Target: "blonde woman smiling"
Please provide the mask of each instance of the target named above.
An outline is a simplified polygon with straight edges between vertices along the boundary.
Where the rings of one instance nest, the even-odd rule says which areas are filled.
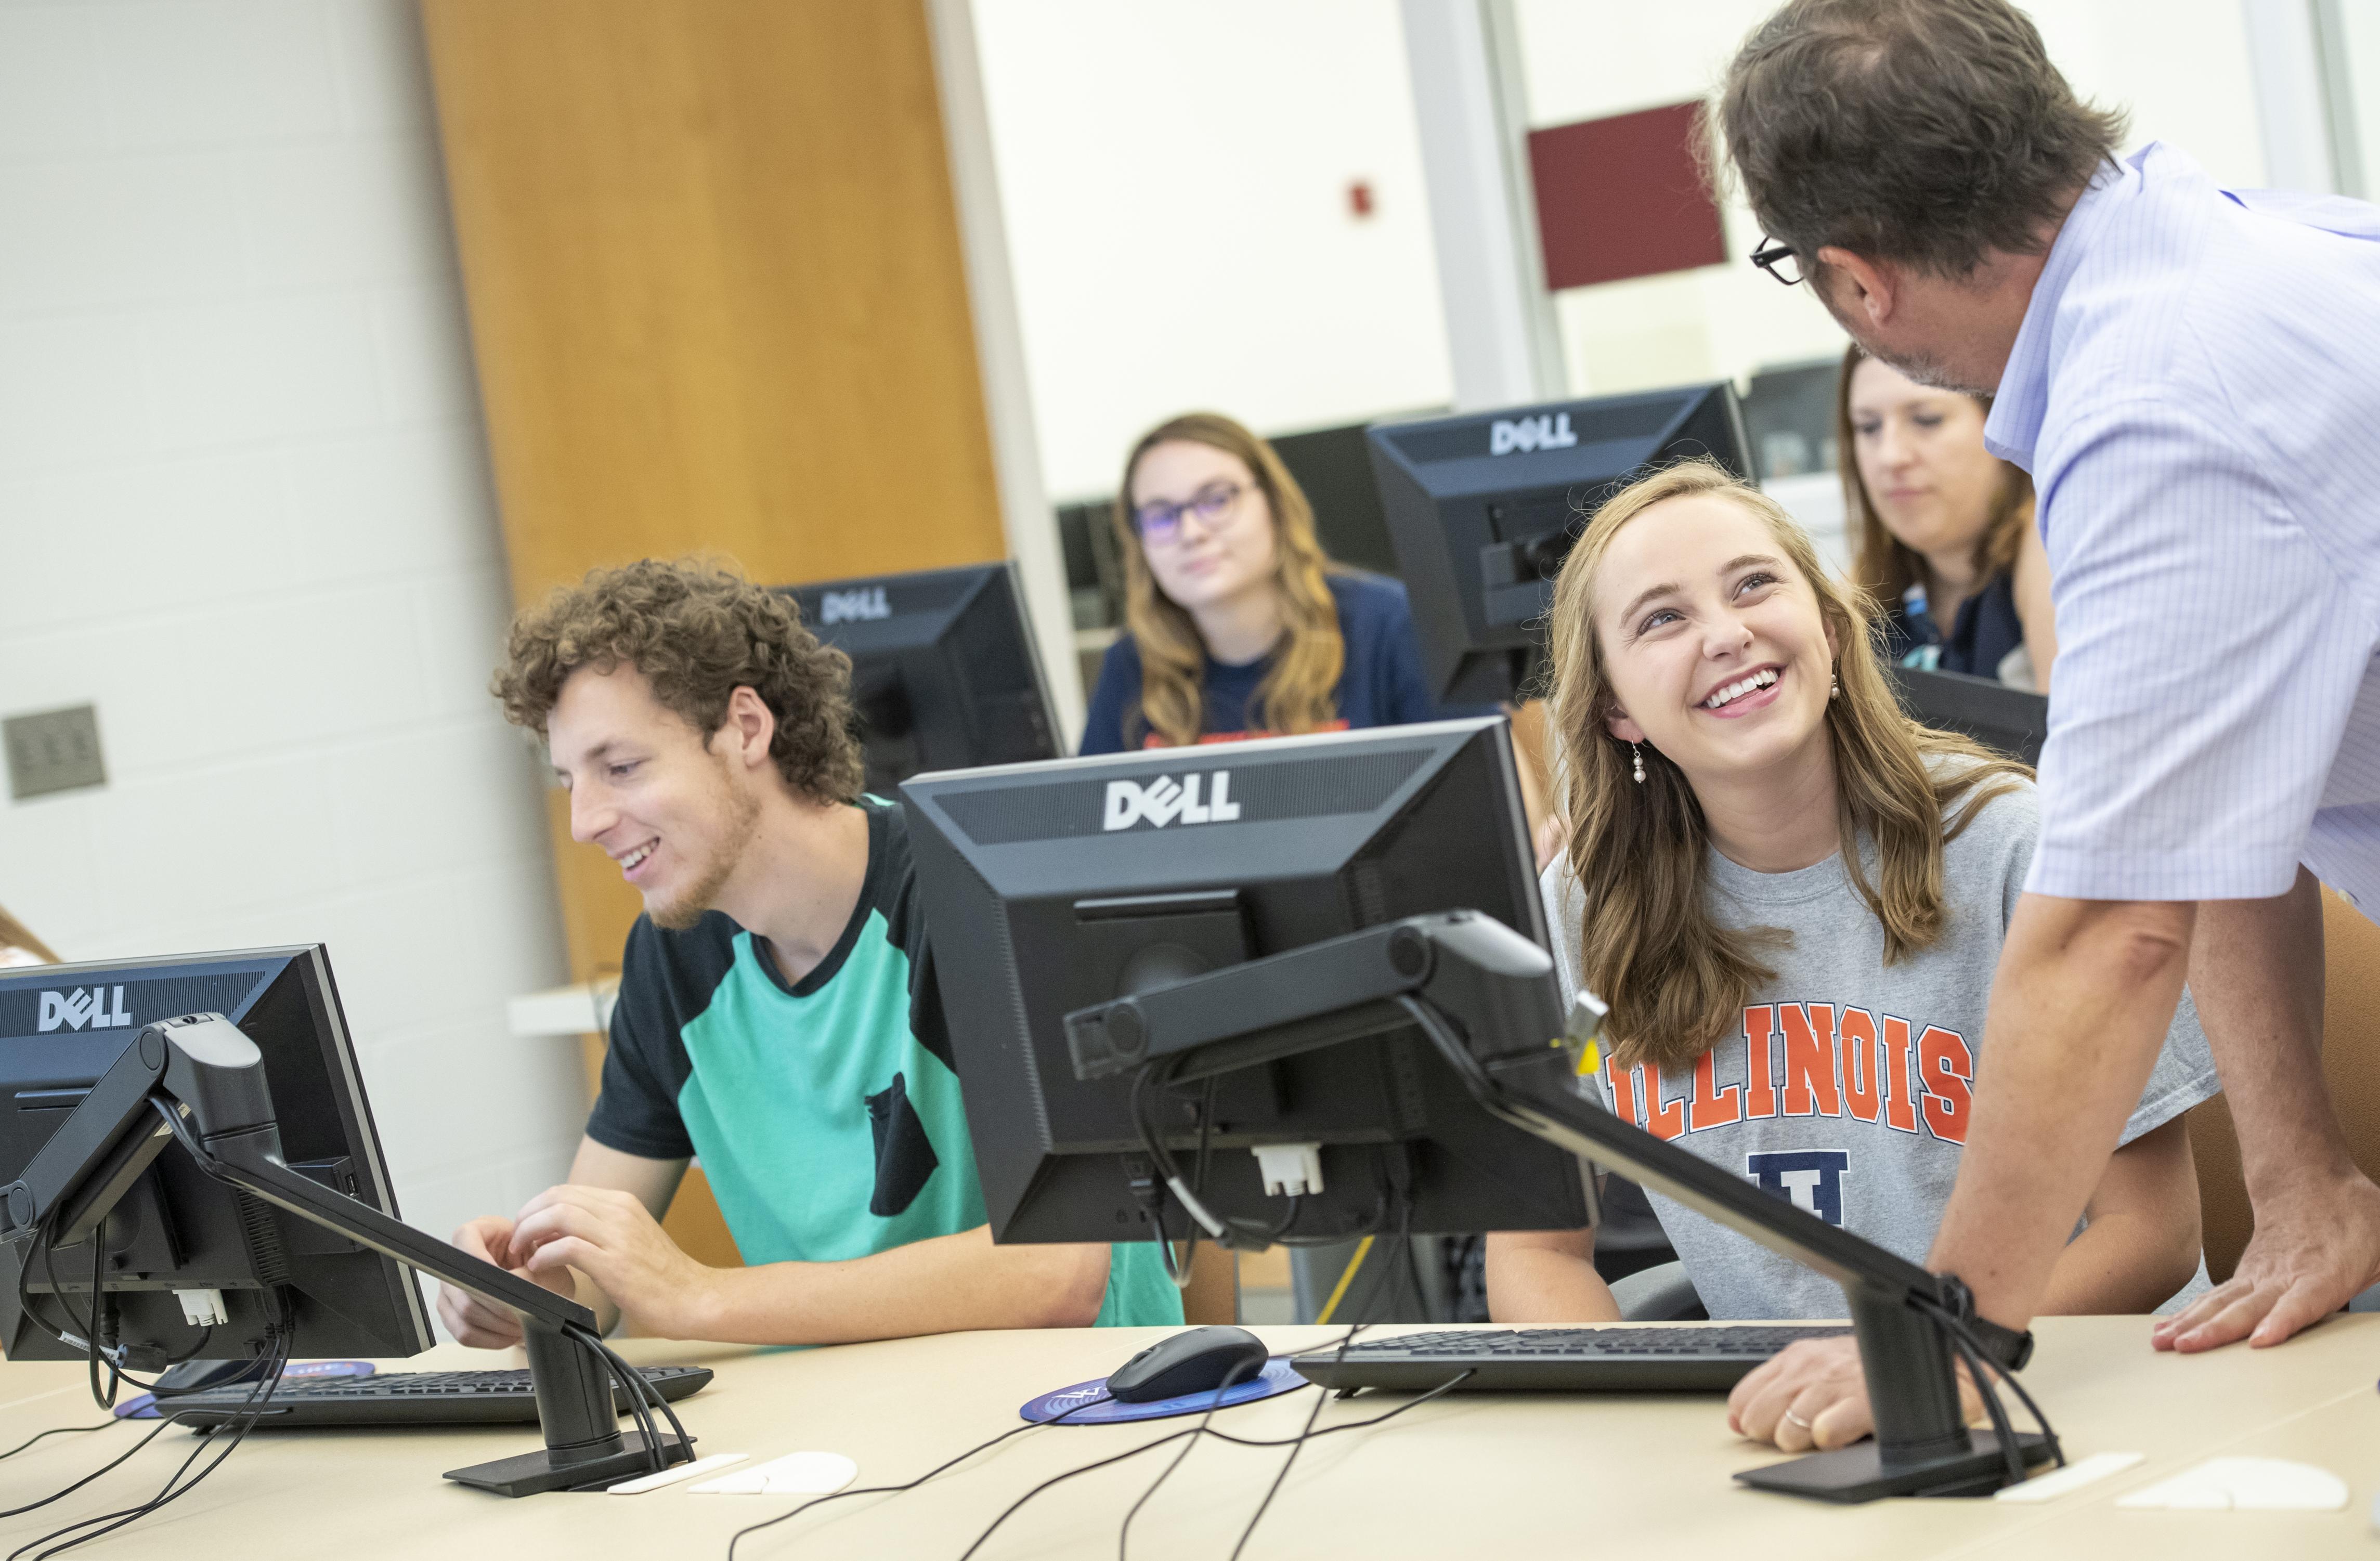
[[[1874,648],[1865,598],[1825,575],[1805,535],[1769,500],[1711,465],[1690,462],[1637,482],[1598,511],[1559,576],[1550,621],[1558,791],[1572,836],[1544,878],[1562,981],[1605,997],[1617,1046],[1598,1083],[1609,1107],[1658,1134],[1913,1261],[1923,1261],[1950,1192],[1965,1141],[1993,973],[2033,849],[2037,814],[2028,771],[1900,714]],[[2194,1014],[2186,1005],[2053,1283],[2048,1311],[2141,1313],[2201,1282],[2197,1195],[2181,1113],[2218,1087]],[[1832,1282],[1656,1194],[1653,1204],[1713,1318],[1842,1316],[1844,1301]],[[1491,1236],[1488,1290],[1498,1321],[1554,1323],[1617,1316],[1582,1231]],[[1792,1448],[1812,1446],[1807,1414],[1792,1422],[1794,1392],[1739,1412],[1739,1428]]]

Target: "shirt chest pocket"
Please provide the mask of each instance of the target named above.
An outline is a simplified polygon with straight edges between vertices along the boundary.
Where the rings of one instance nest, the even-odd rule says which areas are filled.
[[[914,1201],[939,1165],[939,1158],[909,1098],[905,1075],[896,1071],[887,1088],[866,1097],[875,1159],[875,1179],[868,1212],[886,1219],[902,1214]]]

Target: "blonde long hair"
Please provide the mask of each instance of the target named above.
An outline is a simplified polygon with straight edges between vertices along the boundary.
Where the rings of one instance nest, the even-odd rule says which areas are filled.
[[[1168,419],[1138,439],[1127,459],[1113,512],[1113,524],[1125,575],[1125,624],[1139,653],[1143,678],[1139,707],[1123,713],[1123,743],[1138,747],[1145,732],[1170,746],[1195,744],[1205,727],[1205,644],[1191,615],[1159,589],[1133,517],[1132,485],[1140,459],[1160,443],[1182,442],[1204,444],[1236,457],[1247,467],[1271,513],[1276,540],[1275,588],[1285,630],[1269,669],[1251,698],[1250,724],[1274,733],[1307,732],[1328,727],[1339,718],[1334,694],[1345,662],[1344,643],[1327,576],[1339,569],[1320,548],[1308,500],[1269,443],[1236,421],[1216,413],[1192,413]]]
[[[1928,582],[1928,566],[1924,557],[1890,532],[1877,512],[1858,467],[1851,407],[1851,385],[1855,368],[1869,356],[1855,343],[1847,347],[1838,379],[1836,415],[1839,468],[1845,496],[1846,526],[1855,542],[1854,578],[1881,603],[1899,604],[1911,586]],[[1973,551],[1978,585],[2013,568],[2034,513],[2034,493],[2029,475],[2011,463],[2000,462],[2003,481]],[[1937,626],[1946,638],[1955,625],[1941,622]],[[1973,397],[1988,414],[1991,397]]]
[[[2031,772],[1956,735],[1924,727],[1901,713],[1872,641],[1873,607],[1864,592],[1828,575],[1806,535],[1774,502],[1709,461],[1693,460],[1659,471],[1626,488],[1597,512],[1558,576],[1549,619],[1552,724],[1558,742],[1557,792],[1571,829],[1567,863],[1585,896],[1580,966],[1585,985],[1609,1003],[1616,1062],[1682,1070],[1733,1028],[1755,988],[1775,977],[1761,954],[1780,946],[1779,929],[1722,927],[1705,900],[1706,818],[1685,774],[1647,744],[1643,784],[1633,780],[1631,746],[1609,734],[1606,722],[1617,707],[1593,615],[1597,572],[1616,533],[1654,506],[1670,499],[1707,493],[1738,503],[1767,526],[1786,557],[1812,588],[1836,653],[1841,696],[1828,702],[1826,721],[1834,752],[1843,867],[1885,931],[1887,963],[1931,946],[1945,926],[1943,851],[1985,805]],[[1854,841],[1874,841],[1881,883],[1872,885]],[[1946,755],[1969,762],[1935,768],[1927,761]],[[1965,804],[1946,821],[1946,809],[1963,793]]]

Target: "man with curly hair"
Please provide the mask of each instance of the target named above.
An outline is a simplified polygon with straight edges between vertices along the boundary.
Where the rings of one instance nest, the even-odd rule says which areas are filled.
[[[844,655],[818,644],[789,599],[714,566],[648,561],[596,573],[516,619],[494,688],[510,720],[540,733],[570,801],[573,838],[602,847],[646,904],[628,941],[599,1097],[566,1182],[537,1195],[513,1219],[485,1216],[456,1232],[455,1244],[655,1335],[749,1343],[823,1344],[976,1328],[1179,1324],[1180,1300],[1151,1246],[992,1245],[899,807],[862,794]],[[679,1249],[659,1224],[691,1157],[698,1155],[747,1267],[711,1268]],[[495,1349],[519,1341],[512,1315],[450,1287],[440,1296],[441,1317],[463,1343]]]

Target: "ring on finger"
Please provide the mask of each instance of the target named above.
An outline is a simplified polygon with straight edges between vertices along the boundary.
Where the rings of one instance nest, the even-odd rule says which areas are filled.
[[[1799,1416],[1789,1409],[1783,1415],[1784,1421],[1806,1432],[1814,1429],[1812,1422]]]

